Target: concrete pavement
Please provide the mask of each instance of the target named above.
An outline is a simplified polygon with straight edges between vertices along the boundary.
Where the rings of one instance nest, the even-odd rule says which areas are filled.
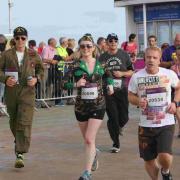
[[[45,109],[39,109],[35,114],[33,126],[31,147],[29,153],[25,155],[25,167],[22,169],[17,169],[13,168],[15,160],[13,138],[9,129],[8,121],[8,117],[0,117],[0,180],[77,180],[83,169],[84,159],[82,138],[73,113],[73,106],[66,106],[64,107],[54,107],[49,110]],[[137,109],[134,107],[130,107],[130,119],[124,130],[123,135],[121,138],[121,149],[120,153],[114,154],[109,153],[109,149],[112,144],[106,126],[106,117],[97,137],[97,146],[101,151],[99,159],[99,169],[93,173],[93,180],[148,180],[149,178],[146,173],[143,166],[143,161],[139,158],[137,138],[138,116]],[[180,139],[174,137],[174,143],[173,147],[174,155],[174,160],[172,170],[174,180],[180,180],[180,174],[179,166],[180,162]]]

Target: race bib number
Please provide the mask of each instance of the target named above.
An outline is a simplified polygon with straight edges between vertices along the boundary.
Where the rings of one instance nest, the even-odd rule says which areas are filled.
[[[153,121],[152,122],[152,124],[161,124],[161,120],[165,119],[167,104],[168,104],[167,99],[167,95],[166,88],[164,87],[158,87],[160,88],[155,88],[147,89],[146,92],[147,97],[148,105],[147,109],[144,112],[146,116],[147,114],[147,120]]]
[[[90,85],[87,86],[82,88],[81,93],[81,99],[88,100],[92,100],[97,98],[98,96],[98,90],[97,85],[88,84]]]
[[[114,87],[117,88],[121,88],[122,84],[122,80],[120,79],[113,79],[114,83]]]
[[[149,94],[147,94],[148,106],[164,106],[167,102],[167,97],[166,99],[167,95],[164,91],[163,93]]]

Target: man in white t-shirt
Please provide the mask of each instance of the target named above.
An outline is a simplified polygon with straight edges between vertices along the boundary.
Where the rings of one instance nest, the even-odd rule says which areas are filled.
[[[176,102],[179,102],[180,98],[180,83],[178,78],[176,74],[171,70],[159,67],[161,56],[162,54],[160,49],[156,47],[148,47],[145,52],[145,61],[146,67],[133,75],[130,81],[128,89],[128,98],[130,103],[140,107],[140,115],[139,130],[138,134],[139,138],[139,145],[140,157],[144,159],[146,169],[148,173],[152,180],[157,180],[158,178],[159,167],[158,164],[161,166],[161,173],[164,180],[172,180],[172,176],[169,169],[172,163],[172,146],[174,131],[174,126],[175,122],[174,118],[174,114],[176,111]],[[173,101],[171,103],[171,87],[175,87],[175,96]]]

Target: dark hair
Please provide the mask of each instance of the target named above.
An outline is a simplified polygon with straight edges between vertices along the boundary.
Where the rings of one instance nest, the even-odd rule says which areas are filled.
[[[152,38],[156,39],[154,40],[157,41],[157,37],[154,35],[150,35],[149,37],[148,35],[148,40]]]
[[[2,34],[0,34],[0,38],[1,36],[4,40],[4,42],[6,45],[8,41],[6,37]]]
[[[97,41],[98,46],[103,40],[107,40],[103,37],[99,37]]]
[[[28,43],[29,48],[30,46],[35,47],[36,45],[36,41],[34,40],[29,40]]]
[[[9,43],[11,47],[15,46],[16,43],[15,42],[14,38],[12,38]]]
[[[49,38],[48,41],[48,45],[50,45],[51,41],[55,39],[53,38]]]
[[[130,41],[136,38],[136,34],[133,34],[133,33],[129,35],[129,41]]]
[[[163,43],[161,46],[162,51],[163,50],[169,47],[169,44],[167,43]]]

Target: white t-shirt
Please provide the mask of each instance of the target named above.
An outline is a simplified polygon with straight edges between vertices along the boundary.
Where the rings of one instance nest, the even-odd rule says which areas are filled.
[[[170,114],[166,112],[168,106],[171,102],[171,87],[176,87],[179,81],[178,77],[177,77],[176,73],[171,70],[163,68],[159,68],[159,72],[156,74],[149,74],[147,73],[145,68],[144,68],[133,75],[129,82],[128,91],[138,95],[139,97],[144,98],[142,97],[147,98],[148,102],[148,107],[144,110],[140,109],[140,120],[139,125],[145,127],[159,127],[173,124],[175,123],[174,116],[173,114]]]
[[[17,56],[18,60],[19,67],[22,63],[24,55],[24,52],[22,52],[16,51]]]

